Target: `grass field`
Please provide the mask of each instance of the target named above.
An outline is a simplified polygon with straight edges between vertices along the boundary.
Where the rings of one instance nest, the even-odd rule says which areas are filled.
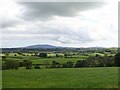
[[[67,68],[45,69],[35,69],[27,70],[23,68],[21,68],[18,70],[3,70],[3,88],[117,88],[118,86],[118,68],[116,67],[103,67],[99,68]]]
[[[78,60],[84,60],[82,58],[78,58],[75,57],[71,58],[46,58],[36,59],[30,60],[34,63],[32,64],[39,64],[52,63],[52,61],[56,61],[62,64],[62,63],[66,63],[67,61],[71,61],[76,62]]]
[[[47,62],[48,63],[52,63],[52,61],[56,61],[60,63],[66,63],[67,61],[71,61],[76,62],[78,60],[82,60],[88,57],[86,56],[73,57],[65,58],[42,58],[34,56],[9,56],[8,55],[7,60],[16,60],[21,61],[26,60],[30,60],[34,63],[32,64],[45,64]]]

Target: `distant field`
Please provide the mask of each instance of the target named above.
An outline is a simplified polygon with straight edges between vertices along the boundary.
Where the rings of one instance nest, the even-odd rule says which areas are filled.
[[[74,57],[75,58],[46,58],[36,59],[32,60],[33,64],[39,64],[37,63],[42,64],[49,63],[49,64],[53,62],[51,61],[56,61],[60,63],[66,63],[67,61],[71,61],[76,62],[78,60],[84,60],[82,58],[78,58]]]
[[[82,60],[88,57],[89,56],[81,56],[77,57],[63,58],[42,58],[34,56],[9,56],[8,55],[7,60],[16,60],[21,61],[26,60],[30,60],[34,63],[32,64],[39,64],[52,63],[52,61],[56,61],[60,63],[66,63],[67,61],[71,61],[76,62],[78,60]]]
[[[97,68],[67,68],[45,69],[40,69],[36,70],[36,69],[27,70],[23,68],[21,68],[18,70],[3,70],[3,88],[117,88],[118,86],[118,68],[114,67],[103,67],[99,68],[95,67]]]
[[[8,57],[7,55],[7,60],[16,60],[21,61],[26,60],[30,60],[34,63],[32,64],[39,64],[52,63],[52,61],[56,61],[60,63],[66,63],[67,61],[71,61],[76,62],[78,60],[83,60],[89,57],[90,56],[96,56],[96,54],[101,55],[99,56],[104,56],[104,54],[98,53],[91,53],[86,56],[87,55],[73,55],[72,57],[64,58],[66,57],[62,58],[57,58],[53,57],[49,58],[41,58],[37,56],[30,56],[33,54],[27,53],[21,53],[25,55],[26,56],[20,55],[16,53],[10,53]],[[48,54],[48,56],[55,56],[55,54]],[[17,55],[15,56],[14,57],[15,54]]]
[[[96,54],[101,56],[105,56],[105,54],[99,53],[91,53],[87,55],[90,56],[96,56]],[[106,54],[109,56],[114,56],[116,54]]]

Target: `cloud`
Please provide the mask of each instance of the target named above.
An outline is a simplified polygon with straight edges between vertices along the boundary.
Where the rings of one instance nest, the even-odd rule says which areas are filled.
[[[18,4],[23,5],[24,9],[24,11],[23,11],[21,16],[23,16],[21,17],[27,20],[46,20],[50,19],[55,16],[69,17],[73,17],[79,15],[80,12],[87,10],[92,9],[103,6],[106,3],[100,2],[23,2]]]
[[[7,1],[7,2],[3,0],[0,4],[1,4],[0,7],[0,12],[1,10],[0,15],[0,19],[2,23],[2,29],[8,28],[9,27],[13,27],[17,25],[18,24],[23,23],[24,20],[18,17],[20,15],[21,11],[20,12],[21,6],[16,3],[17,2],[11,1]]]
[[[46,43],[54,45],[63,45],[69,46],[69,45],[73,46],[77,45],[79,46],[83,45],[86,46],[97,45],[101,44],[102,45],[109,41],[108,45],[112,45],[110,40],[115,40],[113,41],[117,42],[117,26],[116,19],[117,21],[117,16],[116,12],[117,12],[116,8],[113,7],[115,6],[111,4],[107,6],[105,5],[104,7],[104,3],[93,2],[89,3],[88,2],[84,3],[79,2],[75,3],[62,3],[64,2],[58,3],[51,3],[31,2],[28,2],[24,3],[17,3],[19,7],[23,7],[20,9],[20,13],[14,14],[9,14],[7,18],[5,18],[4,22],[3,39],[4,43],[8,48],[11,42],[11,46],[22,46],[32,44]],[[105,42],[103,43],[98,43],[96,42]],[[8,9],[8,13],[12,13],[9,11]],[[18,44],[17,42],[22,42]]]
[[[16,25],[23,23],[24,23],[24,20],[20,19],[21,18],[11,17],[6,17],[2,19],[2,28],[5,29],[11,27],[16,27]]]
[[[90,43],[90,42],[106,40],[111,39],[113,39],[115,33],[110,32],[111,25],[104,25],[104,23],[98,22],[98,23],[85,20],[80,20],[76,17],[77,18],[71,18],[57,17],[56,19],[48,21],[43,21],[45,22],[39,21],[34,24],[32,22],[24,23],[13,28],[7,28],[9,29],[2,32],[7,34],[6,36],[8,37],[2,37],[7,40],[8,39],[15,40],[13,39],[23,40],[21,39],[28,40],[36,40],[40,41],[44,38],[45,41],[46,39],[46,42],[53,41],[60,42],[62,44],[71,44],[69,43],[77,44]],[[13,37],[14,36],[16,37]],[[116,39],[116,36],[115,37]]]
[[[52,18],[56,16],[69,17],[74,17],[78,15],[79,15],[80,12],[94,8],[100,7],[104,5],[104,3],[102,2],[21,2],[17,3],[12,1],[9,1],[8,4],[4,2],[4,8],[2,9],[0,9],[2,12],[1,14],[0,12],[0,17],[3,23],[3,27],[1,28],[13,27],[19,24],[24,23],[25,23],[25,19],[28,23],[28,21],[35,20],[39,21],[42,20],[47,20],[54,19]]]

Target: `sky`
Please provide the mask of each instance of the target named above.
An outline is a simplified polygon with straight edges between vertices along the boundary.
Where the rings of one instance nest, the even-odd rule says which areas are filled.
[[[2,12],[0,12],[0,18],[2,21],[2,23],[0,35],[2,39],[2,45],[0,45],[0,47],[8,48],[15,47],[20,47],[39,44],[48,44],[57,46],[78,47],[117,47],[118,45],[118,1],[109,0],[105,0],[101,2],[17,2],[13,0],[6,0],[8,1],[3,0],[2,5],[0,5],[0,8]]]

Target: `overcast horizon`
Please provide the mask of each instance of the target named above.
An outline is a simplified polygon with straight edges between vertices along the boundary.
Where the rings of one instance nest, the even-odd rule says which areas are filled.
[[[5,1],[2,7],[3,7],[2,14],[0,11],[0,18],[3,20],[2,25],[2,46],[3,48],[7,48],[22,47],[31,45],[46,44],[57,46],[70,47],[118,47],[118,2],[22,2],[8,1],[7,0],[7,4]]]

